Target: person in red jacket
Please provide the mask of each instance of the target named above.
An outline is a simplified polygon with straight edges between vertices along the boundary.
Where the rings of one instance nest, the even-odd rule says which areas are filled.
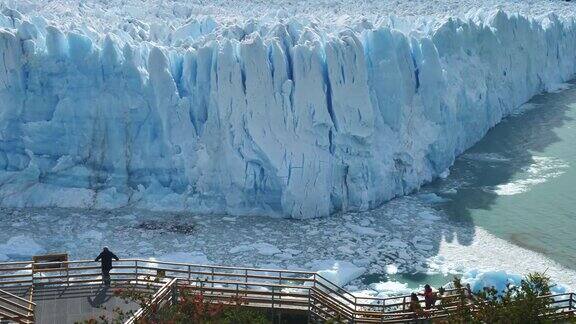
[[[436,299],[436,293],[434,293],[430,285],[428,284],[427,283],[424,287],[424,293],[419,295],[423,295],[425,300],[425,309],[429,310],[430,309],[434,306]]]

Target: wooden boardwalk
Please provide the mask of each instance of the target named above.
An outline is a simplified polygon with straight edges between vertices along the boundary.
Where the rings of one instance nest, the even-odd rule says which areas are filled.
[[[114,319],[114,310],[118,308],[126,312],[131,310],[135,311],[140,307],[132,302],[128,303],[120,298],[114,295],[115,286],[109,287],[101,285],[95,285],[39,287],[34,289],[34,301],[37,305],[35,311],[36,318],[35,322],[39,324],[54,324],[83,322],[90,319],[99,319],[102,315],[109,319]]]
[[[114,318],[114,309],[120,309],[125,312],[138,310],[139,306],[132,302],[128,303],[115,295],[114,292],[117,289],[127,288],[125,284],[115,284],[110,287],[107,287],[101,284],[85,284],[87,285],[68,286],[64,285],[46,286],[39,286],[34,288],[33,293],[33,300],[36,305],[34,310],[35,318],[35,323],[57,324],[83,322],[90,319],[99,319],[102,315],[109,319]],[[30,299],[32,290],[31,287],[21,286],[14,286],[10,287],[2,287],[4,291],[10,292],[15,295],[26,299]]]
[[[140,318],[146,317],[149,311],[177,301],[180,292],[200,293],[208,300],[221,303],[233,303],[241,299],[243,306],[267,309],[273,316],[286,312],[297,312],[308,317],[308,321],[321,323],[334,318],[349,323],[396,323],[413,322],[417,315],[409,311],[410,296],[401,296],[386,298],[359,296],[350,293],[316,273],[303,271],[245,268],[165,262],[137,259],[115,261],[112,273],[112,285],[109,289],[101,284],[100,265],[92,261],[69,261],[50,263],[17,262],[0,263],[0,318],[9,318],[18,323],[75,323],[102,316],[113,318],[113,310],[118,307],[124,311],[134,310],[136,315],[124,323],[135,323]],[[152,297],[150,304],[142,308],[132,303],[127,303],[114,295],[116,290],[127,288],[149,292]],[[555,298],[554,311],[569,313],[576,313],[576,295],[572,293],[548,296]],[[443,310],[434,308],[426,316],[434,318],[446,317],[446,309],[451,306],[446,304]],[[462,291],[449,290],[439,299],[449,301]],[[50,266],[42,269],[43,264]]]

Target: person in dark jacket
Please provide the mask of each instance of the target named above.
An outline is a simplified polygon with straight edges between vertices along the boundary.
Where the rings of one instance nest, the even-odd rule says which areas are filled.
[[[110,285],[110,272],[113,267],[112,265],[112,261],[114,258],[117,262],[120,259],[106,247],[104,247],[103,250],[98,256],[95,260],[96,262],[100,261],[101,263],[102,274],[103,280],[105,285]]]

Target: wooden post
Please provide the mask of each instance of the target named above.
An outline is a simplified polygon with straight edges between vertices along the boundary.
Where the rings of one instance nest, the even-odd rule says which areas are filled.
[[[31,284],[33,288],[34,285],[34,271],[35,273],[34,265],[34,261],[33,261],[30,268],[31,270]]]
[[[247,286],[248,278],[248,269],[245,269],[245,284],[246,282],[245,286],[245,290],[249,289],[248,288]]]
[[[406,309],[406,297],[403,297],[403,303],[402,308],[404,312]]]
[[[138,283],[138,273],[139,275],[138,266],[138,260],[135,260],[135,284],[137,287]]]
[[[212,283],[211,285],[213,289],[214,287],[214,269],[215,268],[211,267],[211,278]]]
[[[312,303],[311,296],[312,290],[309,289],[308,292],[308,322],[306,323],[311,323],[311,317],[312,307]]]
[[[177,281],[175,281],[173,286],[171,287],[172,291],[172,305],[176,305],[178,302],[178,298]]]
[[[282,284],[282,271],[280,271],[279,274],[279,285],[281,286]],[[282,294],[280,293],[279,296],[278,295],[279,303],[279,307],[281,307],[281,296]],[[280,292],[283,290],[282,289],[280,286]]]
[[[191,267],[192,266],[188,265],[188,283],[190,286],[191,276]]]
[[[275,313],[274,302],[275,298],[273,297],[275,296],[274,293],[274,287],[272,287],[272,295],[271,302],[272,318],[274,322],[275,317]]]

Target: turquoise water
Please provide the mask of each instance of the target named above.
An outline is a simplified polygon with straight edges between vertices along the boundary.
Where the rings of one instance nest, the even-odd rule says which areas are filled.
[[[535,97],[514,115],[507,118],[488,132],[483,139],[457,159],[447,178],[437,180],[421,189],[420,193],[428,194],[432,193],[440,197],[440,203],[432,203],[431,207],[447,214],[450,220],[467,228],[481,227],[490,233],[513,244],[539,253],[571,269],[576,270],[576,86],[561,92],[544,94]],[[451,280],[453,276],[440,274],[403,274],[385,275],[381,278],[366,278],[371,282],[393,280],[405,283],[414,289],[426,283],[439,286]],[[544,271],[547,269],[534,269],[534,271]]]
[[[498,237],[517,245],[540,253],[571,269],[576,269],[576,87],[561,92],[545,94],[536,97],[519,113],[508,118],[491,130],[485,138],[459,158],[451,169],[451,176],[428,185],[423,191],[432,192],[448,200],[436,207],[447,213],[453,221],[470,223],[483,228]]]

